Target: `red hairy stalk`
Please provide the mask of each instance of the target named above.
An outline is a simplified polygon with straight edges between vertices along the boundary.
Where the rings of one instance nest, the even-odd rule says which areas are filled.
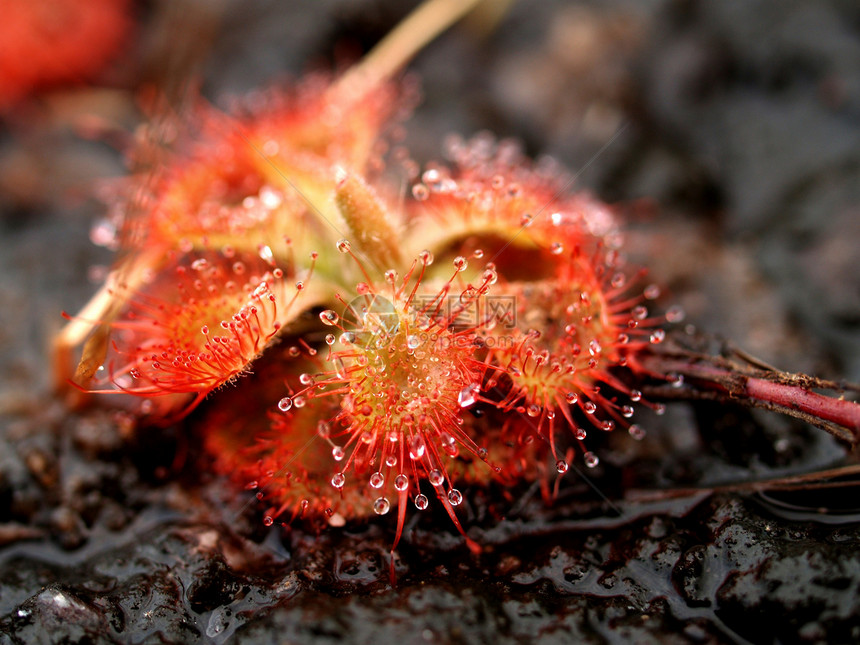
[[[860,404],[842,397],[838,398],[815,392],[816,389],[843,393],[847,391],[860,392],[860,386],[823,380],[808,375],[783,372],[770,367],[737,350],[728,350],[725,355],[708,355],[685,349],[675,342],[661,351],[647,353],[638,359],[644,369],[653,374],[671,374],[683,377],[682,387],[660,388],[659,394],[668,398],[715,398],[753,407],[760,407],[795,417],[823,429],[851,445],[860,444]]]

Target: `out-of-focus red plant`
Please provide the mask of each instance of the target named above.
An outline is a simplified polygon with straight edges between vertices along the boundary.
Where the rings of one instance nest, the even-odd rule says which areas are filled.
[[[0,109],[5,109],[32,92],[63,84],[78,83],[92,79],[106,66],[122,47],[131,30],[131,8],[129,0],[42,0],[35,2],[24,0],[4,0],[0,23]]]

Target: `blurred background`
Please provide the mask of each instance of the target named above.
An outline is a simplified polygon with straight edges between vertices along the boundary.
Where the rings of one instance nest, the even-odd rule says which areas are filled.
[[[855,640],[860,562],[833,544],[857,545],[855,508],[830,524],[804,514],[813,502],[792,500],[801,516],[791,518],[731,496],[699,506],[606,515],[595,539],[562,512],[526,516],[528,541],[511,526],[483,535],[493,546],[488,561],[478,566],[456,551],[456,538],[405,540],[403,592],[384,601],[354,599],[369,591],[384,593],[387,564],[378,564],[391,537],[377,526],[323,541],[336,555],[319,553],[314,536],[261,534],[252,517],[236,528],[199,520],[209,494],[165,475],[163,462],[130,451],[120,422],[99,410],[70,414],[51,394],[50,340],[62,325],[61,311],[76,312],[99,286],[112,262],[112,251],[98,245],[106,181],[127,171],[124,156],[145,122],[138,98],[154,86],[167,94],[180,113],[198,91],[216,105],[315,70],[343,66],[363,55],[418,3],[380,0],[63,1],[11,2],[0,40],[0,581],[0,643],[26,639],[37,615],[60,637],[84,633],[97,641],[237,637],[265,641],[273,628],[302,641],[359,641],[377,629],[410,642],[487,639],[553,641],[574,633],[597,640],[653,639],[766,642],[766,633],[742,625],[745,612],[775,618],[780,641]],[[408,68],[421,80],[423,98],[407,126],[407,145],[419,163],[441,158],[440,141],[452,131],[468,136],[483,130],[518,140],[531,156],[551,155],[577,176],[574,189],[591,191],[615,207],[625,226],[631,263],[647,266],[666,289],[665,303],[681,303],[692,323],[783,369],[860,382],[860,4],[847,0],[608,0],[492,0],[425,49]],[[739,415],[701,406],[676,405],[657,426],[653,442],[632,452],[619,446],[618,465],[641,459],[663,484],[802,471],[840,463],[844,453],[834,442],[769,415]],[[768,560],[755,545],[767,542],[768,525],[784,537]],[[839,589],[791,576],[789,570],[844,580]],[[728,545],[718,526],[749,538],[749,549]],[[133,550],[142,533],[161,548],[160,556]],[[713,550],[723,569],[703,573],[701,560]],[[83,632],[63,632],[71,610],[81,617]],[[117,558],[138,559],[139,571],[117,565]],[[488,570],[503,586],[480,588]],[[641,576],[630,562],[644,556],[649,564]],[[525,547],[536,549],[533,563],[523,561]],[[457,620],[451,601],[467,614]]]

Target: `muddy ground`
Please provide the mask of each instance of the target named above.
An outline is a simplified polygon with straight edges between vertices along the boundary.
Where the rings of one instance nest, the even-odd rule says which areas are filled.
[[[53,393],[49,341],[62,324],[61,310],[77,311],[94,291],[112,254],[91,244],[90,229],[105,208],[93,196],[93,181],[123,172],[121,157],[109,143],[82,139],[69,124],[89,109],[132,130],[138,118],[128,97],[141,77],[169,83],[191,73],[211,100],[225,105],[232,96],[370,47],[404,15],[399,2],[346,0],[305,3],[225,2],[221,22],[190,6],[167,21],[187,21],[179,39],[164,39],[156,5],[141,6],[142,34],[105,80],[113,92],[53,93],[0,126],[0,643],[61,642],[415,643],[428,642],[668,642],[843,643],[860,641],[860,508],[856,486],[789,492],[744,493],[724,486],[852,464],[855,458],[823,432],[770,414],[706,403],[670,405],[665,417],[649,419],[644,441],[613,440],[600,447],[602,467],[586,482],[571,470],[550,509],[534,490],[471,490],[463,517],[466,530],[485,550],[473,557],[441,511],[414,518],[398,549],[396,588],[387,579],[393,517],[311,535],[298,526],[265,528],[247,499],[192,458],[179,474],[170,468],[176,447],[189,445],[184,426],[133,434],[109,409],[72,410]],[[519,0],[495,23],[489,14],[455,29],[427,48],[410,67],[422,80],[424,97],[408,125],[412,154],[422,162],[439,157],[443,135],[484,130],[519,139],[530,155],[552,155],[577,174],[577,189],[588,189],[617,206],[627,225],[629,254],[666,287],[666,300],[684,305],[689,322],[785,369],[860,382],[860,270],[860,6],[847,0],[727,1],[664,0],[595,2]],[[669,497],[665,490],[706,488]]]

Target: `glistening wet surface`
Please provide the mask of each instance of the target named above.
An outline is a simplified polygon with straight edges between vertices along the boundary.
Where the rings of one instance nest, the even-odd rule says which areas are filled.
[[[395,556],[396,586],[389,584],[389,550],[393,537],[392,516],[310,534],[297,527],[263,527],[256,506],[205,474],[169,474],[168,463],[176,444],[169,431],[156,431],[129,451],[116,436],[110,414],[65,418],[62,435],[46,425],[29,430],[12,455],[32,465],[4,495],[12,521],[4,524],[4,546],[0,552],[0,628],[7,642],[31,642],[49,634],[52,642],[175,642],[202,639],[213,642],[269,642],[275,633],[284,642],[362,642],[389,637],[411,642],[562,642],[574,637],[588,642],[736,642],[848,642],[857,637],[860,526],[852,501],[856,487],[828,492],[826,509],[811,507],[824,499],[809,492],[728,493],[690,492],[678,498],[659,494],[653,486],[668,473],[698,473],[688,484],[723,478],[747,461],[757,461],[760,478],[773,477],[840,454],[829,438],[810,433],[802,443],[804,458],[766,462],[743,450],[730,459],[694,456],[589,470],[591,485],[569,472],[549,509],[533,486],[509,491],[479,488],[466,491],[463,518],[470,536],[484,547],[480,555],[471,554],[437,502],[411,518]],[[604,447],[605,463],[623,454],[623,449]],[[7,481],[16,475],[8,457],[3,471]],[[637,486],[625,501],[622,480]],[[590,485],[600,488],[608,499],[597,496]]]
[[[572,469],[566,473],[554,505],[545,507],[538,487],[513,490],[471,488],[459,509],[466,532],[484,548],[473,556],[437,503],[421,514],[413,510],[397,552],[395,588],[387,577],[394,514],[317,533],[264,525],[252,492],[235,490],[210,472],[186,426],[130,432],[127,418],[97,408],[75,413],[50,395],[47,341],[61,325],[60,310],[76,311],[89,297],[111,256],[91,246],[87,233],[102,207],[81,200],[80,169],[90,178],[120,172],[120,156],[104,145],[81,141],[67,128],[37,120],[5,125],[0,137],[0,384],[0,642],[381,642],[817,642],[860,641],[856,487],[704,493],[661,499],[657,491],[720,486],[833,467],[846,462],[844,451],[820,433],[774,416],[705,404],[670,404],[664,417],[643,422],[648,434],[638,443],[614,438],[595,448],[601,464],[587,475],[611,505]],[[531,153],[549,152],[580,174],[577,184],[612,202],[623,200],[632,262],[644,263],[696,326],[730,337],[746,350],[781,367],[860,381],[856,255],[860,85],[857,8],[850,3],[809,1],[795,3],[617,2],[515,2],[511,14],[486,41],[455,29],[412,66],[424,77],[424,102],[410,123],[410,146],[419,159],[438,158],[443,134],[485,129],[521,138]],[[218,100],[329,55],[337,37],[369,46],[397,21],[379,2],[344,3],[329,1],[318,12],[287,14],[280,3],[234,3],[203,75],[206,94]],[[180,473],[172,469],[177,446],[187,455]],[[623,134],[592,160],[625,122]]]

